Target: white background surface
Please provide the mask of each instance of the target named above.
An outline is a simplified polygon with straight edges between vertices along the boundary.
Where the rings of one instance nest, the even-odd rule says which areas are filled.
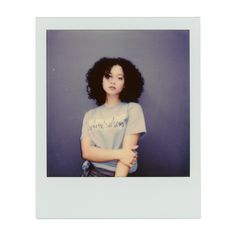
[[[200,116],[199,112],[200,100],[199,92],[200,88],[199,75],[200,42],[199,38],[200,34],[199,29],[199,18],[167,18],[143,18],[122,18],[122,22],[115,17],[111,18],[102,17],[90,18],[49,18],[37,18],[37,30],[36,39],[37,45],[36,56],[36,68],[37,74],[36,79],[37,93],[36,130],[37,136],[36,153],[37,178],[36,183],[36,198],[37,218],[137,218],[200,218],[200,147],[199,139],[200,133]],[[191,77],[190,81],[191,105],[191,129],[190,143],[191,167],[190,165],[191,178],[181,178],[177,177],[165,178],[134,178],[118,179],[110,178],[102,179],[98,178],[94,179],[68,178],[47,178],[44,173],[47,168],[46,157],[46,118],[46,106],[45,102],[46,94],[46,40],[45,33],[46,29],[101,29],[101,27],[105,29],[136,29],[141,26],[144,29],[186,29],[190,30],[190,65]]]
[[[0,156],[1,160],[0,171],[1,178],[0,211],[0,235],[85,235],[107,235],[136,234],[140,235],[153,233],[157,235],[219,235],[235,235],[235,224],[236,200],[235,187],[236,173],[235,169],[236,163],[235,139],[236,127],[235,123],[236,117],[235,107],[236,95],[235,54],[236,56],[235,8],[232,1],[191,1],[151,1],[147,0],[143,2],[113,1],[80,1],[29,1],[24,0],[20,1],[9,1],[1,3],[0,16],[0,73],[1,84],[0,89],[0,120]],[[201,55],[202,75],[201,79],[202,111],[202,219],[198,220],[70,220],[35,220],[35,213],[35,20],[35,16],[141,16],[169,16],[201,16]]]

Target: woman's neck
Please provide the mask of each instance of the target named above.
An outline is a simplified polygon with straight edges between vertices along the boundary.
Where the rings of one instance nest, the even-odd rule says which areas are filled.
[[[116,97],[108,96],[107,97],[104,105],[107,106],[113,106],[121,102],[119,98],[120,97]]]

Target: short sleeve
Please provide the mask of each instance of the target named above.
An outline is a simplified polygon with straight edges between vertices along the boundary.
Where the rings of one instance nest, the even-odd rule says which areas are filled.
[[[125,135],[139,133],[142,135],[139,137],[143,137],[146,132],[146,127],[144,115],[142,107],[137,103],[129,103],[128,106],[128,118],[126,130]]]
[[[88,134],[88,122],[89,112],[86,112],[84,116],[82,124],[81,133],[80,140],[85,136]]]

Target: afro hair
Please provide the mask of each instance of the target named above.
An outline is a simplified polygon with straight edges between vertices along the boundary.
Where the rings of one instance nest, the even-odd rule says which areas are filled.
[[[111,58],[103,57],[94,63],[93,67],[89,69],[86,75],[88,98],[91,99],[96,100],[96,104],[99,106],[104,104],[106,99],[106,94],[103,88],[102,84],[103,78],[105,74],[110,73],[111,69],[115,64],[121,66],[124,72],[125,85],[119,97],[122,102],[138,102],[138,98],[140,97],[143,90],[144,80],[139,70],[129,60],[122,58]]]

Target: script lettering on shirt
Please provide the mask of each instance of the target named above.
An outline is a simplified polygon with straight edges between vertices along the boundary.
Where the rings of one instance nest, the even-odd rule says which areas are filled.
[[[117,129],[121,129],[125,127],[125,125],[127,117],[126,115],[121,115],[119,116],[114,116],[110,118],[106,119],[90,119],[88,123],[89,129],[90,131],[95,130],[100,130],[116,128]]]

